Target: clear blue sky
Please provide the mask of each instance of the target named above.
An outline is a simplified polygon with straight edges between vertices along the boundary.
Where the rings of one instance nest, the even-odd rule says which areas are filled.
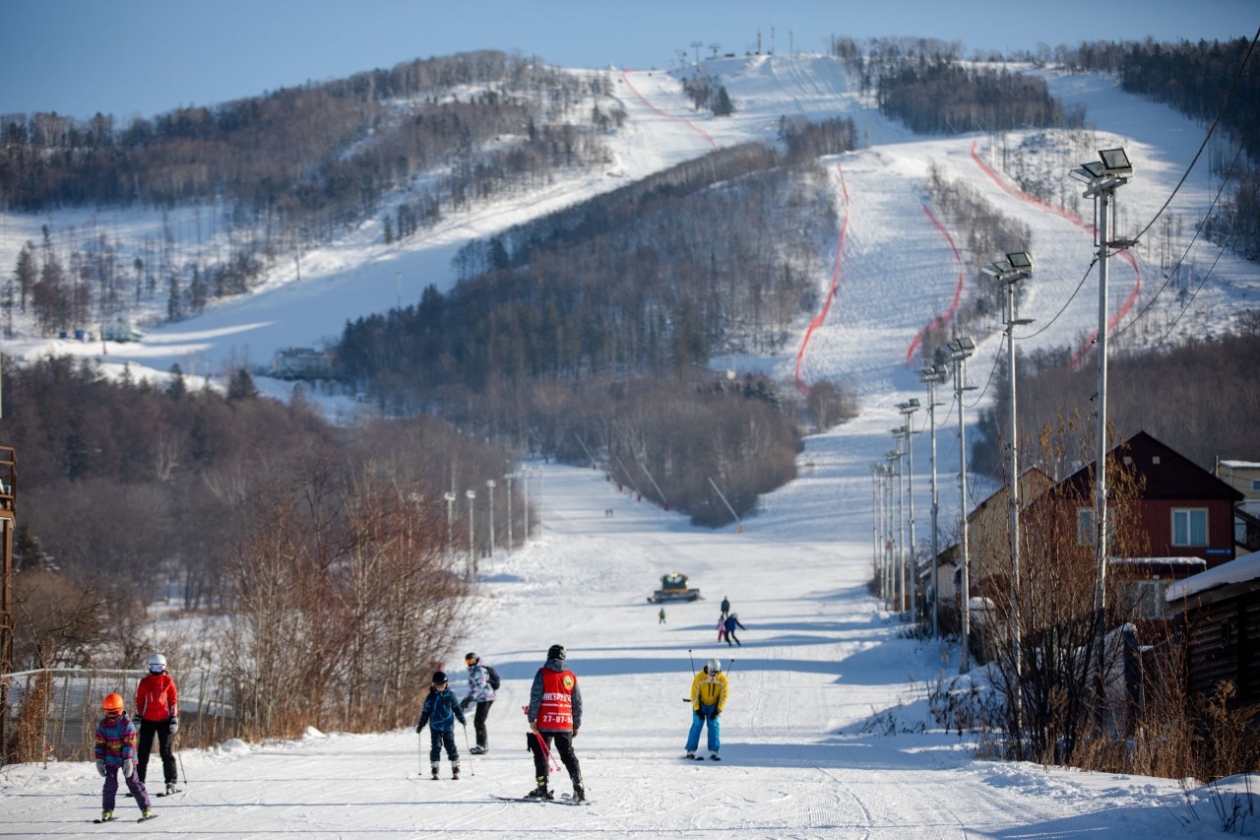
[[[967,54],[978,49],[1016,50],[1093,40],[1251,38],[1260,24],[1260,5],[1253,0],[1128,0],[1114,12],[1096,0],[634,0],[199,0],[0,0],[0,113],[51,111],[84,119],[99,111],[120,118],[151,115],[187,105],[211,105],[309,81],[320,81],[413,59],[483,48],[515,50],[569,67],[669,67],[694,42],[721,44],[722,53],[754,50],[760,28],[763,51],[775,48],[822,51],[830,34],[853,37],[916,36],[963,42]]]

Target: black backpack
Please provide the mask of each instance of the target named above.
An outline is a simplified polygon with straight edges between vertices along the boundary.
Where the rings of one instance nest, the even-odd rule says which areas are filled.
[[[488,665],[483,665],[486,671],[489,685],[492,690],[497,690],[500,688],[501,682],[499,675],[495,669]]]

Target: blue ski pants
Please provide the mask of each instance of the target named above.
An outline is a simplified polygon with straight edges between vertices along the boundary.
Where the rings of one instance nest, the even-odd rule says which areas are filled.
[[[687,752],[694,752],[698,747],[701,730],[707,722],[707,747],[710,752],[717,753],[720,749],[720,727],[716,707],[711,705],[701,705],[700,711],[693,711],[693,719],[687,740],[686,747]]]

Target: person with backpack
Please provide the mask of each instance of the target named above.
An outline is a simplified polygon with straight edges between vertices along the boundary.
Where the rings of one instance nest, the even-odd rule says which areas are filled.
[[[707,746],[710,752],[710,760],[719,761],[720,741],[720,730],[718,718],[723,709],[727,698],[728,684],[726,676],[722,673],[720,660],[715,658],[709,660],[700,672],[695,675],[691,689],[691,697],[693,712],[693,719],[686,744],[686,758],[695,759],[701,730],[707,723]]]
[[[136,771],[141,782],[145,782],[154,735],[157,736],[165,786],[165,794],[169,795],[176,792],[177,766],[172,747],[173,738],[179,729],[177,691],[175,682],[167,671],[167,661],[164,655],[155,652],[148,659],[148,673],[138,684],[135,701],[136,716],[139,720],[138,753]]]
[[[546,661],[536,674],[532,685],[527,715],[531,731],[527,735],[527,746],[533,754],[537,785],[525,797],[550,800],[555,798],[548,786],[549,760],[553,744],[569,774],[573,787],[573,801],[580,802],[585,801],[585,791],[578,760],[572,745],[581,725],[582,701],[576,675],[568,670],[566,649],[557,643],[549,648]]]
[[[118,773],[121,769],[125,783],[141,809],[143,819],[152,818],[151,802],[143,781],[137,771],[135,759],[137,733],[133,722],[127,717],[122,696],[116,693],[112,693],[104,698],[102,705],[104,716],[96,728],[94,755],[97,772],[105,779],[102,794],[102,813],[99,823],[115,820],[114,811],[118,786]]]
[[[477,744],[469,750],[474,756],[488,753],[488,737],[486,723],[489,711],[495,699],[495,692],[500,686],[500,680],[497,673],[491,666],[482,664],[479,656],[474,652],[468,652],[464,658],[468,669],[468,695],[459,703],[462,710],[475,702],[474,726]]]
[[[452,767],[452,780],[460,779],[460,759],[453,732],[454,719],[466,728],[466,720],[458,702],[449,687],[446,675],[443,671],[435,671],[431,686],[424,702],[421,716],[415,730],[418,734],[423,732],[426,723],[430,724],[431,738],[430,756],[432,779],[438,780],[441,755],[443,746]]]

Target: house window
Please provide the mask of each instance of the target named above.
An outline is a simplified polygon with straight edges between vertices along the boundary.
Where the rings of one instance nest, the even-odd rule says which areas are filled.
[[[1096,546],[1095,508],[1078,508],[1077,515],[1077,541],[1079,546]],[[1111,541],[1110,537],[1114,535],[1114,522],[1115,510],[1109,507],[1107,511],[1108,519],[1108,527],[1110,531],[1108,545]]]
[[[1094,523],[1094,508],[1076,508],[1076,545],[1097,545],[1097,529]],[[1111,536],[1115,535],[1115,508],[1107,508],[1106,513],[1106,525],[1109,531],[1107,544],[1111,543]]]
[[[1208,545],[1207,509],[1173,509],[1172,514],[1172,546],[1204,546]]]
[[[1260,479],[1251,479],[1251,491],[1260,491]]]

